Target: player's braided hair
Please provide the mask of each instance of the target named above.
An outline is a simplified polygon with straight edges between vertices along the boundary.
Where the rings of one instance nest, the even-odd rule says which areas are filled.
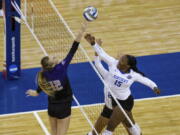
[[[130,65],[130,69],[134,70],[135,72],[139,73],[144,76],[146,75],[142,72],[140,71],[139,70],[136,65],[137,65],[137,61],[135,57],[131,55],[126,55],[126,56],[128,59],[128,65]]]

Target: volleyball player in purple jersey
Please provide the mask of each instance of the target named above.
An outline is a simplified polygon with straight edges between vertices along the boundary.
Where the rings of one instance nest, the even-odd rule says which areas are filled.
[[[78,48],[80,41],[81,40],[87,26],[87,22],[85,21],[82,26],[81,30],[74,41],[70,50],[66,57],[63,61],[59,62],[59,61],[56,57],[46,56],[41,59],[42,70],[38,73],[38,86],[37,90],[33,90],[29,89],[26,93],[27,95],[32,96],[38,96],[41,91],[45,92],[48,96],[48,114],[51,127],[51,134],[54,135],[65,135],[67,132],[69,126],[70,120],[71,111],[72,95],[72,90],[69,81],[67,73],[67,68],[73,57]]]

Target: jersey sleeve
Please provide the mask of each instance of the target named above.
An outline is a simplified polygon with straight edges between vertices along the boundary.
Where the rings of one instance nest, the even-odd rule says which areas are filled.
[[[116,59],[108,55],[100,46],[96,43],[93,47],[95,51],[96,51],[100,58],[110,66],[112,66],[116,60]]]
[[[95,56],[94,63],[95,61],[95,65],[99,72],[102,76],[104,78],[106,78],[108,74],[108,72],[103,66],[99,57],[97,56]]]
[[[140,73],[135,73],[135,81],[136,81],[145,85],[151,88],[152,89],[155,87],[157,87],[156,83],[151,80],[150,79],[139,74]]]
[[[68,66],[72,59],[74,55],[78,48],[79,44],[79,43],[80,42],[74,41],[70,50],[66,57],[66,58],[60,63],[66,67]]]

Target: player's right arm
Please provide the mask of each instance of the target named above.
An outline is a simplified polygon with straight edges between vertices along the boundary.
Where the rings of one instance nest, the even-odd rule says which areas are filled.
[[[105,62],[110,66],[112,66],[116,60],[114,59],[116,58],[114,58],[109,55],[100,47],[101,43],[102,43],[100,39],[96,40],[96,43],[95,40],[95,36],[94,38],[91,34],[87,34],[86,33],[85,38],[91,45],[91,47],[92,45],[95,51],[96,53],[97,51],[98,56]]]
[[[26,95],[29,96],[33,96],[34,97],[39,96],[39,94],[38,90],[37,90],[30,89],[26,91]]]

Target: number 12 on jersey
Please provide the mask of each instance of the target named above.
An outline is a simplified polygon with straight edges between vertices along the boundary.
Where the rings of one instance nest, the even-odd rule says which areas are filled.
[[[53,89],[55,91],[59,91],[63,89],[63,86],[62,86],[60,81],[58,80],[53,80],[55,81],[50,81],[49,83]]]
[[[120,87],[122,83],[121,81],[117,80],[116,80],[114,84],[115,85],[118,87]]]

